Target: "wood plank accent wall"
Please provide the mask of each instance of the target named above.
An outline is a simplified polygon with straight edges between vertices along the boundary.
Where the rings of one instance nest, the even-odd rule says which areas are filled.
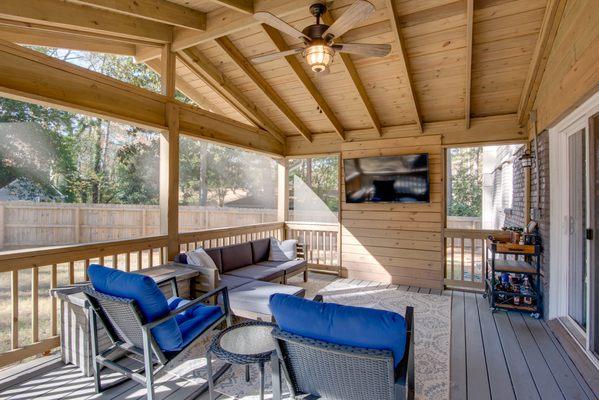
[[[557,122],[599,89],[599,14],[597,0],[568,1],[547,63],[539,89],[534,107],[538,114],[538,132],[542,131]]]
[[[342,143],[341,148],[342,159],[349,158],[424,153],[429,153],[431,192],[431,202],[427,204],[347,204],[342,198],[342,275],[349,278],[369,280],[441,289],[443,285],[442,238],[443,215],[442,211],[443,197],[442,135],[429,135],[425,136]]]

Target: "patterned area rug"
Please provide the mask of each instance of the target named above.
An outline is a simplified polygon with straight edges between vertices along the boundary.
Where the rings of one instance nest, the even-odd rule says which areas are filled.
[[[348,305],[368,307],[398,312],[403,315],[408,304],[414,307],[416,333],[415,337],[416,399],[449,399],[449,379],[451,300],[450,296],[409,292],[374,284],[365,287],[363,282],[358,286],[351,285],[348,280],[339,280],[332,282],[314,280],[310,279],[306,297],[311,298],[318,284],[322,289],[318,292],[324,296],[325,301]],[[217,392],[222,395],[219,399],[242,399],[247,400],[258,399],[259,389],[258,367],[253,365],[251,369],[251,382],[245,382],[244,366],[232,366],[218,381],[215,387]],[[202,357],[209,342],[208,340],[187,350],[180,360],[167,372],[180,378],[203,384],[206,378],[206,359]],[[269,364],[265,367],[266,379],[266,399],[272,398]],[[215,360],[214,369],[220,368],[223,364]],[[299,281],[292,284],[299,285]]]

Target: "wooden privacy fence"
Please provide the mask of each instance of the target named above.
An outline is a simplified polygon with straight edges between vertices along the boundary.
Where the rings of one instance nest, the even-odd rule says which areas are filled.
[[[49,296],[49,289],[87,280],[87,267],[93,262],[128,271],[151,267],[166,262],[167,236],[155,236],[144,238],[87,244],[82,244],[0,252],[0,367],[59,347],[59,317],[56,298]],[[310,245],[308,260],[312,267],[338,270],[339,224],[320,224],[275,222],[237,227],[218,228],[179,234],[180,251],[188,251],[200,246],[208,248],[239,243],[272,236],[280,239],[295,237]]]
[[[475,290],[484,290],[484,268],[486,261],[486,238],[498,232],[494,230],[484,230],[452,229],[446,228],[444,231],[445,249],[446,253],[445,262],[445,286],[452,288],[467,288]]]
[[[144,205],[80,204],[17,202],[0,202],[0,249],[10,249],[56,245],[61,245],[141,238],[160,234],[160,211],[158,206]],[[242,226],[275,221],[278,215],[275,209],[253,209],[217,207],[179,206],[179,229],[184,232],[231,226]]]

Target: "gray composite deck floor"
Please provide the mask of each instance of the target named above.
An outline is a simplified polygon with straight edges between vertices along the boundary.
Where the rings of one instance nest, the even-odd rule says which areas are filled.
[[[588,371],[579,372],[576,366],[546,323],[515,313],[499,312],[493,315],[489,310],[486,301],[481,295],[454,291],[439,291],[414,287],[400,286],[396,290],[406,290],[452,297],[451,372],[450,392],[452,400],[464,399],[473,400],[498,399],[504,400],[537,399],[597,399],[599,388],[587,383],[589,376]],[[66,399],[70,400],[97,399],[145,399],[145,391],[131,381],[112,389],[100,396],[95,395],[91,378],[83,378],[73,366],[62,365],[58,354],[0,371],[0,399]],[[157,394],[160,399],[178,400],[183,399],[207,399],[206,395],[198,397],[194,386],[184,381],[167,381],[163,378],[157,381]],[[344,280],[348,287],[370,286],[374,283]]]

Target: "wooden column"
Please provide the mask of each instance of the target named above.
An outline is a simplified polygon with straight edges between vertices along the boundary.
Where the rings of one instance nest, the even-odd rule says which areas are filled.
[[[167,258],[170,262],[179,251],[178,234],[178,217],[179,165],[179,107],[174,101],[176,76],[176,58],[169,44],[163,47],[161,63],[162,62],[161,74],[162,92],[165,96],[169,97],[173,102],[166,103],[165,108],[166,119],[168,130],[162,133],[160,141],[160,233],[168,235]]]
[[[289,190],[288,167],[288,161],[285,157],[277,160],[277,165],[278,175],[277,180],[278,184],[277,193],[277,221],[284,222],[288,220],[289,202]]]

